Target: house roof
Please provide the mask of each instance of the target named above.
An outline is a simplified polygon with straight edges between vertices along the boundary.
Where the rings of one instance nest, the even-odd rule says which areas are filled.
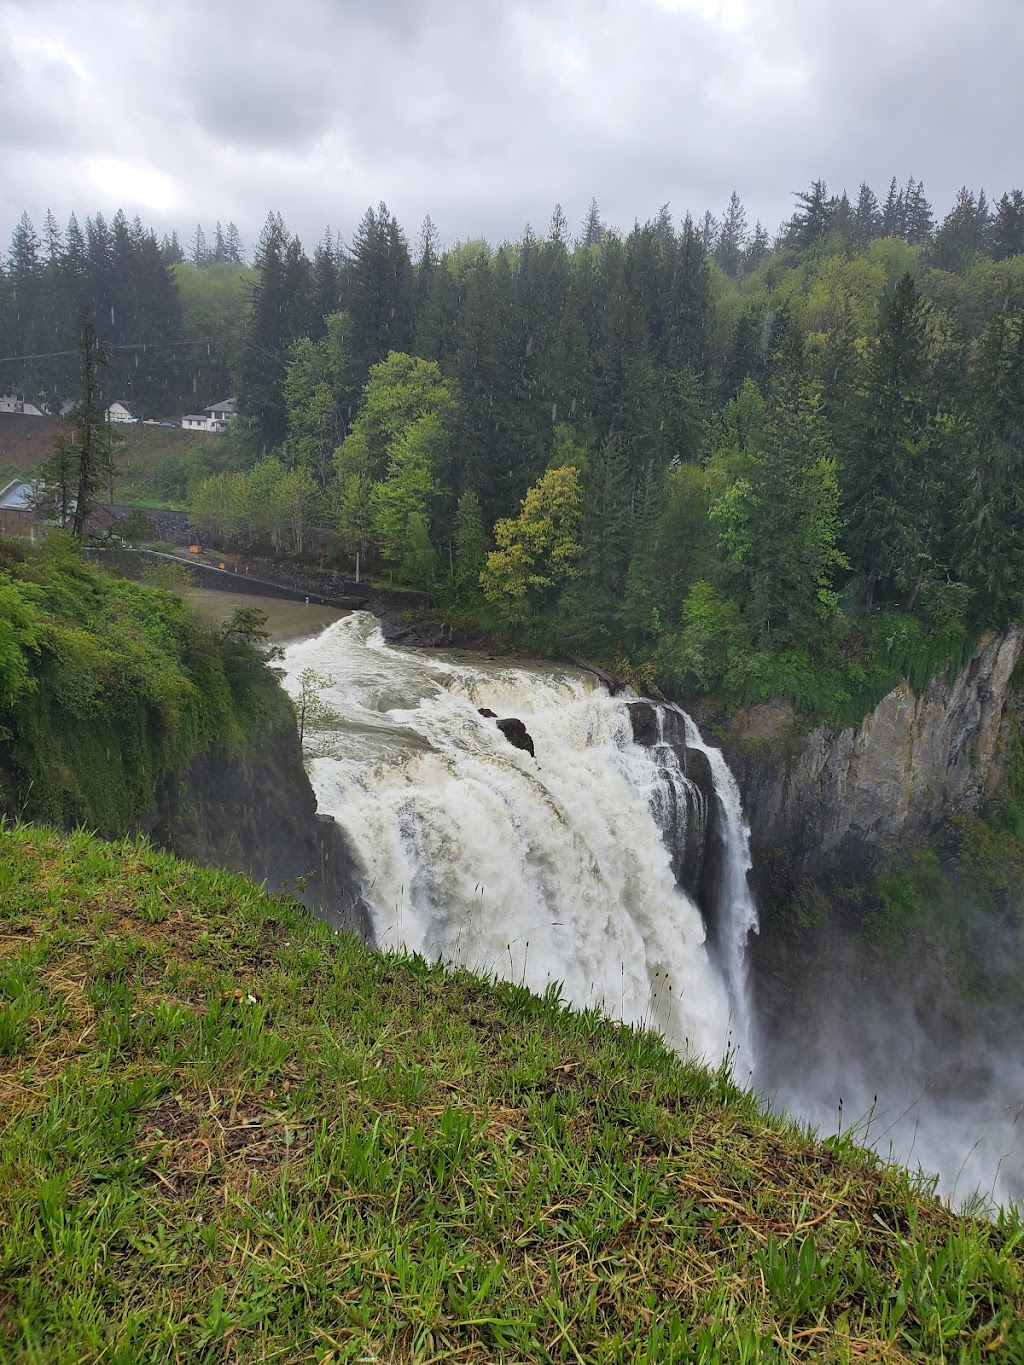
[[[27,510],[32,508],[35,499],[33,486],[29,483],[15,480],[6,485],[0,492],[0,510]]]
[[[133,409],[131,404],[123,400],[115,400],[108,406],[108,411],[115,407],[119,407],[123,410],[133,415]]]
[[[206,412],[212,415],[221,413],[228,414],[233,414],[235,410],[237,400],[233,398],[229,398],[207,408]]]

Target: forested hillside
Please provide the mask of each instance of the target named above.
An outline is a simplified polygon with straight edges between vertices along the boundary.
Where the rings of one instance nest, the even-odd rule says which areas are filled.
[[[328,232],[311,259],[277,214],[268,217],[250,269],[196,233],[189,265],[137,225],[86,223],[87,260],[132,248],[160,280],[168,305],[111,305],[111,317],[132,318],[136,339],[156,338],[158,317],[185,344],[113,361],[158,397],[193,389],[205,401],[229,387],[240,396],[237,441],[250,466],[193,485],[193,511],[215,543],[352,562],[435,591],[450,612],[474,616],[536,648],[573,648],[633,669],[644,681],[677,691],[713,691],[732,704],[781,694],[822,715],[859,710],[908,670],[918,675],[963,652],[980,632],[1020,617],[1024,572],[1024,513],[1019,468],[1024,439],[1024,193],[1010,190],[994,204],[966,189],[938,224],[918,181],[876,197],[865,184],[854,197],[814,183],[773,241],[734,196],[721,218],[674,219],[668,208],[624,234],[604,226],[596,203],[575,235],[557,207],[547,232],[495,247],[471,241],[444,251],[428,218],[414,249],[385,205],[366,213],[347,249]],[[46,308],[22,309],[27,283],[69,327],[74,309],[56,308],[47,280],[90,280],[75,298],[106,318],[101,269],[78,269],[78,237],[49,230],[42,249],[23,220],[2,283],[10,351],[44,343]]]
[[[239,361],[235,344],[248,309],[247,284],[253,272],[245,266],[242,243],[233,224],[225,235],[218,224],[213,248],[208,248],[200,226],[187,261],[175,235],[159,242],[152,231],[118,211],[109,224],[99,212],[81,225],[73,213],[64,231],[48,211],[41,237],[26,213],[15,228],[6,260],[0,264],[0,389],[21,392],[32,402],[58,408],[65,399],[78,397],[76,332],[83,309],[91,314],[107,353],[106,398],[137,402],[145,418],[180,414],[184,404],[206,404],[226,395]]]

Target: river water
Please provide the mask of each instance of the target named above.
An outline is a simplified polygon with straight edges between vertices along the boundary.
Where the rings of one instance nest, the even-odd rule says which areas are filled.
[[[274,643],[283,644],[317,634],[347,614],[341,609],[252,594],[192,587],[182,593],[203,618],[216,624],[226,621],[236,609],[249,607],[262,611],[267,617],[267,632]]]

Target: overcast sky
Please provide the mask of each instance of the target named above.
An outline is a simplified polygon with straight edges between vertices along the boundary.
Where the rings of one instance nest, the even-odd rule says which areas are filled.
[[[669,201],[674,216],[721,209],[735,187],[749,211],[774,230],[791,209],[791,193],[821,176],[834,191],[867,180],[881,197],[891,175],[920,178],[940,216],[964,182],[995,195],[1024,183],[1024,0],[274,0],[0,0],[0,238],[5,239],[24,208],[40,228],[48,205],[63,224],[70,211],[138,214],[160,232],[234,220],[250,245],[271,207],[312,247],[328,222],[348,239],[366,206],[385,199],[414,242],[424,213],[433,216],[443,240],[516,237],[526,222],[543,231],[558,200],[576,229],[594,195],[606,221],[627,228]]]

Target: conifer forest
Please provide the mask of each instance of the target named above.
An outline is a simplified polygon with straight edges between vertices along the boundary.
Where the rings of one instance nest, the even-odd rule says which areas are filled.
[[[729,707],[784,696],[810,716],[859,716],[901,676],[927,678],[941,662],[963,659],[982,633],[1022,618],[1024,595],[1024,192],[1011,189],[993,201],[965,188],[943,215],[933,210],[919,181],[892,182],[886,192],[833,193],[821,180],[796,196],[793,216],[773,235],[748,219],[737,193],[719,215],[676,217],[670,207],[624,231],[603,223],[598,203],[575,225],[557,207],[543,233],[527,227],[516,242],[443,244],[430,218],[410,237],[384,204],[367,211],[348,241],[329,230],[311,253],[272,212],[248,258],[237,228],[198,229],[186,246],[123,216],[18,223],[0,275],[0,384],[54,409],[78,392],[76,329],[87,313],[106,352],[105,397],[130,401],[143,418],[167,418],[237,395],[239,411],[227,436],[210,438],[209,455],[169,489],[208,541],[230,553],[295,557],[430,592],[451,621],[473,621],[532,650],[587,655],[671,695],[712,694]]]

